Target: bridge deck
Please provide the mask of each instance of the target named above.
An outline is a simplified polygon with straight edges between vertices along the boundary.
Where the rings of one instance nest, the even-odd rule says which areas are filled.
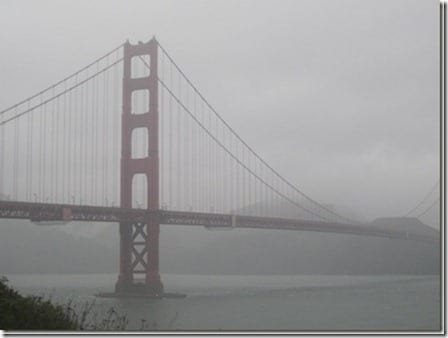
[[[209,228],[223,229],[244,228],[290,230],[320,232],[347,234],[364,236],[381,237],[438,243],[439,238],[375,227],[367,224],[351,224],[295,219],[261,217],[238,215],[204,213],[161,210],[151,211],[140,209],[127,209],[116,207],[83,206],[77,205],[0,201],[0,218],[15,219],[27,219],[33,222],[68,222],[72,221],[93,222],[125,222],[144,221],[149,217],[156,217],[160,224],[190,226],[203,226]]]

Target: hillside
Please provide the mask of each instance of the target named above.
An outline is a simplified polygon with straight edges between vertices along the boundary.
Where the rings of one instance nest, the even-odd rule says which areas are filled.
[[[427,236],[437,238],[439,237],[439,231],[423,223],[417,218],[405,217],[389,217],[385,218],[379,218],[373,221],[370,225],[382,228],[389,229],[397,231],[407,232],[419,235]]]

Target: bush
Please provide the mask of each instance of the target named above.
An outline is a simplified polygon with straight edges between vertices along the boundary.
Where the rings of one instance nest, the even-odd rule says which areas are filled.
[[[65,306],[57,305],[52,304],[49,300],[43,300],[42,297],[30,296],[23,296],[7,285],[7,279],[3,276],[0,280],[0,329],[7,330],[121,330],[125,329],[127,322],[126,317],[118,315],[113,308],[109,310],[105,319],[98,322],[96,316],[90,315],[94,304],[86,303],[80,314],[72,308],[70,303]]]

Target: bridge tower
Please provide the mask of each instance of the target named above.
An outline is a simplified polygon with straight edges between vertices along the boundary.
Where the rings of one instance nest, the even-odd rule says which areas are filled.
[[[158,44],[155,37],[148,42],[132,45],[128,42],[124,43],[123,73],[122,142],[121,165],[121,208],[131,208],[133,195],[133,180],[136,174],[142,174],[146,177],[147,211],[154,211],[159,209],[159,168],[158,133],[158,93],[157,54]],[[159,273],[159,236],[160,226],[157,219],[149,217],[143,222],[123,222],[119,223],[120,243],[120,272],[115,288],[115,293],[132,293],[139,292],[154,294],[160,294],[164,292]],[[148,152],[146,158],[132,158],[132,131],[138,128],[146,128],[148,136]],[[133,93],[141,90],[149,90],[148,101],[149,110],[141,114],[134,114],[132,98]],[[149,75],[144,77],[133,77],[132,71],[132,58],[140,58],[144,56],[149,56]],[[138,280],[145,281],[137,283]]]

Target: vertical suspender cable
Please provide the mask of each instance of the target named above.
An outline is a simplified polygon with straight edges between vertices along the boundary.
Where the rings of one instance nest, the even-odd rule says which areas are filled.
[[[88,205],[89,201],[89,185],[88,174],[90,167],[91,163],[89,154],[88,149],[88,143],[91,142],[89,132],[91,128],[91,122],[90,120],[91,114],[89,111],[89,83],[86,83],[85,87],[84,98],[85,107],[84,109],[85,119],[83,124],[85,133],[83,144],[83,159],[81,163],[83,163],[84,171],[84,176],[83,181],[84,185],[83,190],[84,190],[83,203]],[[89,72],[87,69],[86,76],[89,76]]]
[[[200,158],[200,154],[197,150],[197,135],[194,123],[191,127],[192,137],[192,151],[195,157],[192,162],[192,197],[194,209],[199,211],[198,204],[197,196],[198,196],[197,192],[199,188],[198,185],[199,184],[197,170],[198,166],[198,162]],[[197,112],[197,105],[196,94],[193,97],[193,103],[194,111]]]
[[[76,153],[77,169],[77,178],[78,176],[77,188],[79,189],[78,194],[79,200],[79,204],[81,204],[81,200],[83,191],[82,183],[83,169],[81,158],[82,160],[82,150],[84,135],[84,121],[83,117],[84,113],[83,90],[83,87],[77,87],[76,92],[75,110],[77,115],[79,114],[78,121],[79,131],[78,152]],[[75,83],[78,84],[78,74],[75,78]]]
[[[182,210],[181,203],[181,186],[182,182],[181,179],[182,171],[180,158],[181,140],[181,118],[180,120],[181,112],[181,108],[179,104],[177,104],[178,109],[177,110],[177,131],[176,135],[177,139],[177,164],[176,168],[178,169],[177,180],[176,179],[177,183],[176,185],[177,189],[177,199],[176,197],[178,210]],[[181,86],[180,75],[178,72],[178,94],[181,99]]]
[[[31,201],[31,175],[32,153],[31,149],[32,143],[32,134],[31,115],[33,114],[27,114],[27,123],[26,144],[27,142],[26,151],[26,157],[27,155],[26,162],[26,199],[27,201]],[[28,100],[27,107],[28,110],[30,107],[30,100]]]
[[[61,98],[57,97],[56,102],[56,108],[54,111],[54,117],[53,115],[55,125],[54,136],[53,140],[52,141],[54,145],[55,170],[55,193],[54,200],[57,204],[58,203],[59,195],[59,178],[60,172],[59,165],[59,161],[60,153],[59,155],[60,141],[60,136],[59,138],[60,132],[60,99]]]
[[[120,151],[118,144],[119,144],[118,135],[118,127],[121,116],[121,111],[118,103],[119,89],[119,80],[118,67],[114,67],[113,92],[113,108],[111,109],[114,113],[111,118],[112,118],[113,128],[113,157],[112,155],[113,161],[112,169],[113,171],[113,203],[118,206],[120,205],[119,198],[119,193],[118,188],[120,183],[119,179],[119,175],[121,164],[118,156]],[[118,58],[119,51],[117,50],[116,58]]]
[[[159,191],[162,209],[165,204],[164,183],[164,179],[165,175],[164,171],[165,167],[164,162],[165,157],[164,154],[164,148],[165,148],[163,139],[164,137],[164,96],[163,92],[164,90],[161,85],[158,88],[158,96],[160,100],[159,119],[159,143],[160,147],[159,160],[159,185],[160,189]],[[159,63],[160,69],[160,73],[163,80],[164,78],[164,57],[162,53],[161,63]]]
[[[189,142],[188,138],[189,134],[189,116],[185,116],[185,126],[183,127],[184,131],[184,164],[185,168],[184,173],[185,171],[184,178],[185,176],[184,182],[185,188],[184,195],[186,206],[186,210],[190,210],[190,205],[191,201],[189,197],[190,196],[189,185],[189,175],[190,169],[189,167],[191,154],[189,152]],[[186,101],[186,106],[189,107],[189,103],[188,86],[186,85],[185,93]]]
[[[91,182],[90,189],[90,204],[94,206],[94,189],[95,183],[94,179],[95,161],[95,117],[95,83],[96,82],[92,81],[91,86],[91,91],[89,92],[90,96],[90,131],[91,135],[90,152],[91,157],[90,158],[90,171],[91,169],[90,176],[91,174],[90,181]]]
[[[73,104],[72,97],[74,92],[70,91],[68,97],[68,125],[69,123],[68,130],[68,148],[67,165],[68,185],[67,198],[69,204],[74,204],[72,197],[75,192],[74,175],[72,175],[72,169],[74,165],[73,158],[76,148],[75,148],[77,143],[75,137],[74,130],[75,126],[73,109],[72,104]]]
[[[108,72],[104,72],[102,76],[103,76],[102,92],[103,92],[102,117],[100,128],[101,132],[102,140],[100,148],[102,156],[101,171],[100,171],[102,178],[102,194],[100,204],[107,206],[107,195],[106,188],[108,175],[108,169],[106,166],[106,159],[108,147],[107,146],[107,139],[106,135],[109,128],[108,127],[106,116],[107,100],[108,99],[107,94],[107,88]],[[109,59],[107,56],[106,61],[106,65],[109,66]]]
[[[49,201],[54,203],[55,199],[55,186],[56,188],[55,180],[56,176],[55,171],[55,141],[54,143],[56,131],[55,120],[55,106],[56,104],[54,99],[51,104],[51,112],[50,116],[51,130],[51,136],[49,140],[50,148],[50,164],[49,169],[50,177],[49,182],[50,180],[50,192]],[[55,88],[52,89],[52,94],[54,97]]]
[[[17,178],[18,172],[18,164],[19,160],[18,156],[19,152],[18,145],[19,145],[18,124],[18,120],[14,120],[14,150],[13,171],[13,194],[14,200],[18,199],[17,193],[18,187],[17,189],[18,181],[18,176]],[[15,116],[17,113],[17,108],[15,108]]]
[[[46,116],[45,109],[46,105],[42,105],[43,99],[43,94],[41,94],[40,98],[41,108],[40,106],[41,113],[39,119],[40,130],[39,137],[39,186],[38,197],[40,202],[42,202],[43,201],[44,191],[43,185],[44,181],[44,177],[45,173],[44,168],[44,140],[45,136],[44,127],[44,120],[45,114]]]
[[[101,121],[100,120],[99,97],[100,93],[99,86],[99,79],[97,76],[94,80],[95,85],[94,100],[94,111],[91,113],[94,114],[94,120],[95,122],[93,131],[94,137],[94,171],[93,175],[94,181],[93,185],[94,189],[94,205],[98,205],[98,193],[100,181],[98,175],[98,169],[100,156],[99,155],[99,137],[100,125]],[[99,72],[99,64],[97,62],[96,67],[97,72]]]
[[[68,134],[67,125],[67,103],[66,96],[64,96],[63,101],[63,110],[62,114],[63,118],[62,124],[63,128],[62,133],[62,175],[61,174],[62,182],[62,195],[61,199],[64,204],[66,201],[66,197],[67,185],[69,181],[69,177],[67,174],[67,167],[66,162],[68,153],[67,144],[67,138]],[[64,82],[64,92],[67,87],[67,82]],[[57,113],[60,114],[60,112]]]
[[[184,147],[185,169],[185,187],[186,185],[185,194],[185,199],[187,211],[191,209],[191,200],[190,196],[191,192],[189,188],[190,186],[190,158],[189,147],[190,149],[189,140],[189,136],[190,132],[189,127],[189,121],[190,117],[185,115],[184,137],[185,143]],[[186,84],[185,95],[185,100],[187,107],[189,107],[188,86]]]
[[[172,191],[174,178],[173,175],[173,156],[174,151],[173,146],[173,127],[174,129],[173,120],[173,106],[172,97],[173,96],[169,95],[168,110],[169,117],[168,128],[168,136],[169,140],[168,141],[169,171],[168,181],[169,201],[170,210],[174,210],[174,204],[173,189]],[[173,67],[171,61],[169,64],[170,67],[169,70],[169,78],[170,88],[173,88],[173,80],[172,71]]]
[[[5,179],[5,165],[4,167],[5,159],[5,133],[6,129],[4,125],[1,125],[0,128],[0,195],[0,200],[3,199],[3,195],[6,193],[5,188],[5,183],[4,185]]]

